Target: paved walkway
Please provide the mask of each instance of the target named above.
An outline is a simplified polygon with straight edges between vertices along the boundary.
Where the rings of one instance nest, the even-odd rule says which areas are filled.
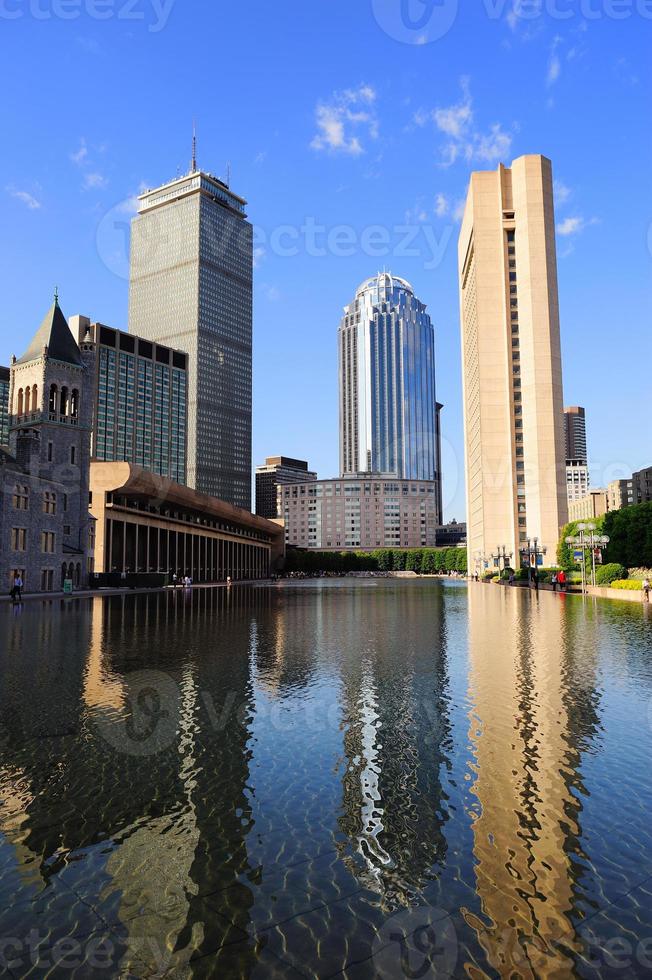
[[[170,585],[165,587],[147,588],[102,588],[91,590],[78,590],[69,595],[61,591],[31,593],[23,593],[20,602],[35,600],[48,601],[54,599],[72,599],[102,597],[110,596],[144,594],[170,591],[185,592],[185,588],[181,586],[174,587]],[[225,588],[229,587],[225,581],[209,583],[199,583],[191,585],[189,590],[216,588],[220,587]],[[232,582],[231,587],[256,584],[269,584],[273,580],[267,579],[257,579],[253,580],[239,580]],[[6,602],[12,604],[12,599],[10,595],[0,595],[0,602]]]

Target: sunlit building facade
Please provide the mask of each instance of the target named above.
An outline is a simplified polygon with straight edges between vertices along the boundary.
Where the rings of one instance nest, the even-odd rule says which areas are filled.
[[[560,529],[568,521],[561,356],[552,167],[548,158],[530,154],[496,170],[472,173],[458,245],[460,294],[469,567],[504,546],[515,562],[533,560],[526,552],[528,539],[535,538],[551,559],[555,555]]]
[[[188,420],[187,483],[192,488],[248,510],[251,504],[252,314],[252,228],[245,215],[246,202],[219,179],[194,167],[189,174],[140,195],[138,213],[132,224],[129,313],[129,332],[152,342],[188,352]]]
[[[339,478],[279,487],[280,516],[284,520],[286,545],[301,548],[313,548],[323,550],[373,550],[377,548],[408,548],[435,547],[437,542],[438,508],[436,482],[399,480],[391,474],[363,474],[349,475]]]
[[[415,295],[412,286],[405,280],[389,273],[380,273],[360,284],[352,303],[345,307],[339,330],[340,466],[341,475],[368,472],[394,473],[399,479],[439,481],[438,409],[435,390],[434,328],[425,306]]]
[[[83,316],[70,317],[70,326],[80,342],[87,336],[95,343],[96,360],[92,444],[92,456],[99,461],[128,461],[181,484],[186,484],[187,381],[186,354],[89,320]]]

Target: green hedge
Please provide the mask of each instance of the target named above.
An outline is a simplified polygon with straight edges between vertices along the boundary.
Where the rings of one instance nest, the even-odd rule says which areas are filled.
[[[616,563],[608,563],[597,567],[596,573],[596,584],[600,586],[608,585],[617,580],[625,580],[628,576],[627,570],[623,565]]]
[[[463,548],[427,549],[380,549],[369,552],[357,551],[342,551],[338,552],[291,549],[287,551],[285,566],[286,571],[299,571],[307,573],[324,572],[377,571],[413,571],[419,574],[435,574],[455,571],[466,575],[467,567],[467,551]]]
[[[611,582],[611,588],[632,591],[642,591],[642,581],[631,579],[623,579],[621,580],[615,580]]]

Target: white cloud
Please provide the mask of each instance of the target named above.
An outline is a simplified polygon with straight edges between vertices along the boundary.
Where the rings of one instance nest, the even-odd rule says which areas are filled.
[[[88,156],[88,149],[85,137],[81,137],[79,148],[75,151],[70,153],[69,155],[72,162],[79,166],[83,165]]]
[[[566,218],[557,225],[557,234],[563,237],[568,237],[579,234],[588,227],[598,224],[599,220],[596,218],[586,219],[581,216],[571,216]]]
[[[93,189],[100,189],[105,188],[108,184],[108,180],[105,176],[98,172],[89,172],[84,175],[83,188],[84,190]]]
[[[550,51],[550,56],[547,69],[546,84],[550,89],[560,78],[562,68],[561,59],[559,53],[559,48],[562,42],[561,37],[557,36],[553,39]],[[573,57],[569,52],[568,58]]]
[[[6,191],[14,198],[20,201],[30,210],[36,210],[41,208],[41,202],[28,192],[26,191],[7,186]]]
[[[281,296],[280,291],[277,286],[273,285],[267,285],[265,288],[265,294],[268,301],[272,302],[276,302],[280,300]]]
[[[436,129],[448,137],[448,141],[441,148],[441,166],[450,167],[461,158],[470,164],[473,160],[493,164],[505,159],[510,155],[512,144],[512,135],[499,123],[493,123],[485,133],[476,126],[469,79],[464,76],[461,80],[462,97],[458,103],[445,107],[438,107],[428,113],[421,109],[414,115],[414,122],[422,127],[430,119],[434,124]]]
[[[445,108],[438,108],[434,110],[433,115],[434,122],[439,130],[457,140],[462,139],[473,120],[473,113],[468,78],[464,77],[461,82],[463,97],[459,103]]]
[[[259,165],[263,163],[267,155],[267,151],[259,151],[256,155],[254,159],[254,164]]]
[[[253,253],[253,264],[254,268],[258,267],[265,256],[266,252],[265,247],[259,246],[254,248]]]
[[[356,89],[348,89],[334,93],[330,102],[318,103],[315,112],[317,131],[310,144],[312,148],[318,151],[325,150],[357,156],[364,152],[362,138],[378,138],[378,122],[374,108],[377,92],[369,85],[361,85]]]
[[[444,217],[450,211],[450,204],[447,198],[443,193],[439,193],[436,197],[435,204],[435,215],[438,217]]]
[[[562,205],[568,201],[571,196],[572,192],[570,188],[560,180],[554,180],[554,195],[555,201],[558,206]]]

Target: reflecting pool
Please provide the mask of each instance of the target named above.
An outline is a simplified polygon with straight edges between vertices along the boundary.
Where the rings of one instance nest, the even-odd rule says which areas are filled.
[[[453,582],[380,580],[325,581],[62,600],[0,607],[0,972],[10,976],[147,977],[564,977],[644,976],[652,973],[652,614],[643,606]]]

